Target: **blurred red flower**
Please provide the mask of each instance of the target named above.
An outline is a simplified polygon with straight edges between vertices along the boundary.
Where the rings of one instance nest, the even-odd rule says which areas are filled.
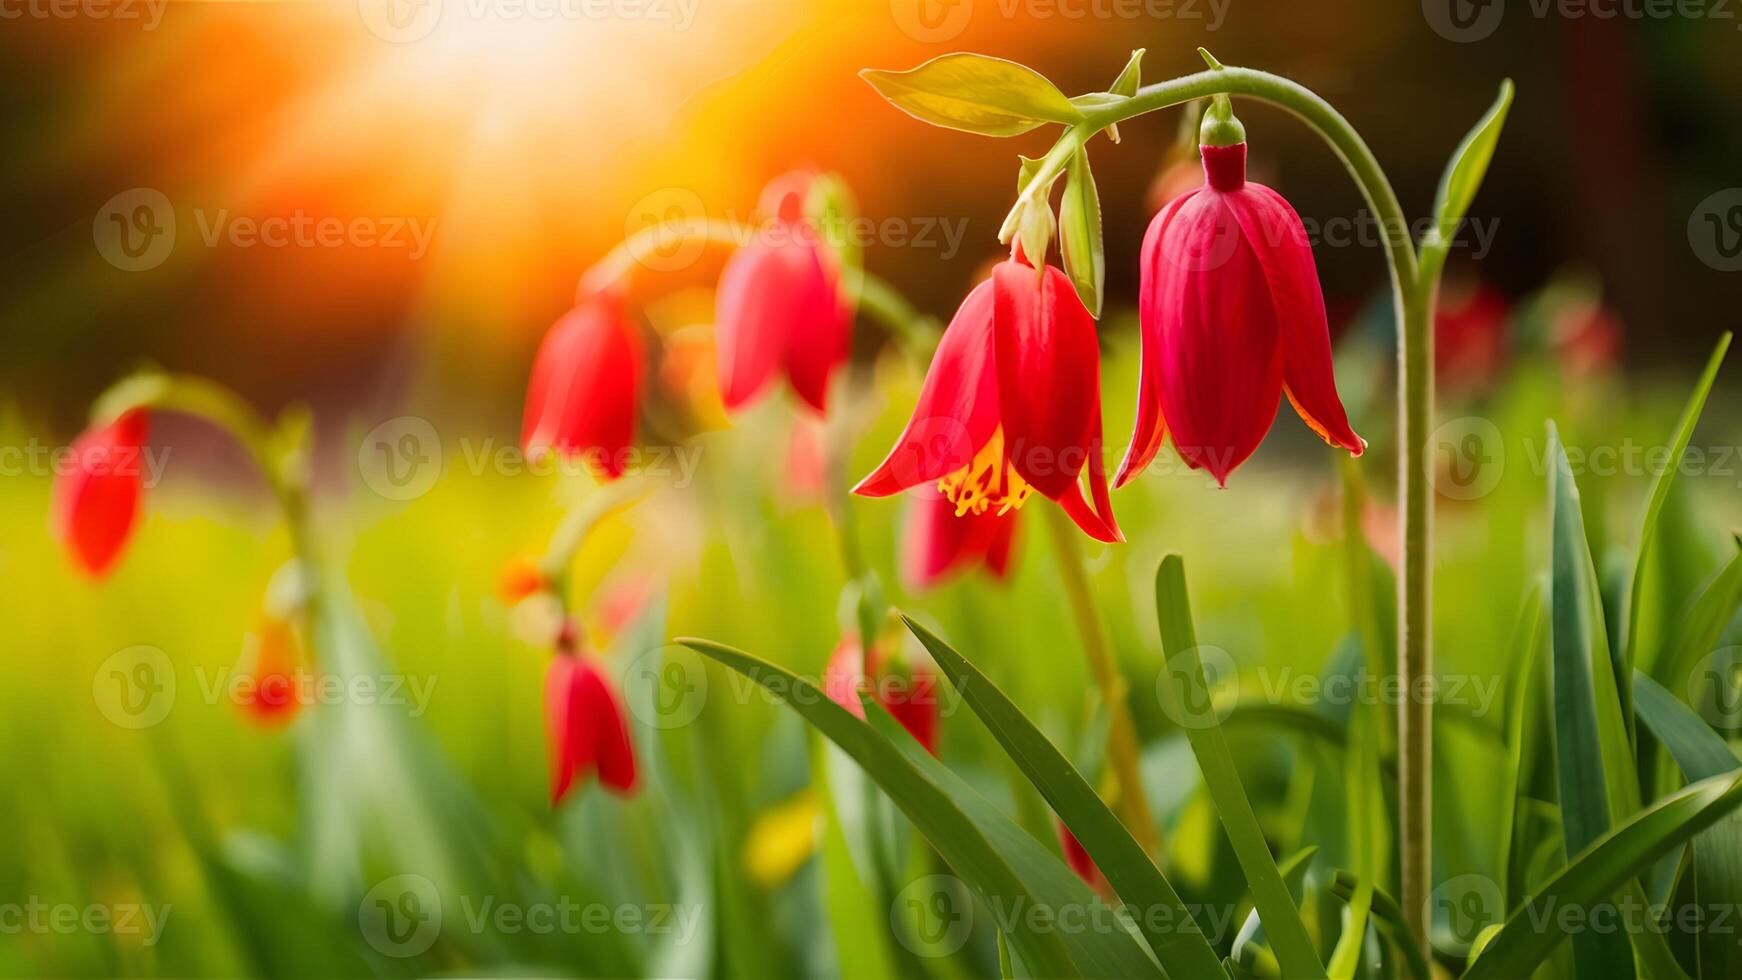
[[[911,589],[924,590],[935,586],[957,573],[982,565],[996,580],[1007,579],[1017,519],[1017,513],[982,512],[957,514],[955,505],[943,496],[917,495],[907,510],[902,548],[903,578]]]
[[[521,445],[528,458],[536,459],[553,450],[568,455],[580,455],[594,470],[613,480],[624,472],[635,430],[644,359],[641,340],[626,317],[622,295],[613,288],[590,294],[555,323],[545,337],[534,360],[526,396]]]
[[[550,764],[550,796],[553,807],[567,795],[576,780],[596,771],[602,784],[619,795],[630,796],[637,790],[637,767],[622,704],[614,685],[594,658],[580,654],[571,644],[560,647],[547,672],[545,698],[548,753]]]
[[[53,524],[77,569],[96,579],[109,573],[136,526],[145,472],[143,452],[149,429],[148,413],[137,409],[126,412],[106,426],[88,429],[71,444],[72,469],[57,472],[53,494]]]

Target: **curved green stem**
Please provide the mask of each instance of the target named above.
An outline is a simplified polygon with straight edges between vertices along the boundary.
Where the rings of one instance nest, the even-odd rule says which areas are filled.
[[[549,584],[549,592],[567,601],[567,573],[589,532],[610,515],[638,501],[650,491],[651,487],[642,477],[626,476],[597,489],[568,511],[553,533],[545,554],[538,563],[539,570]]]
[[[1400,495],[1403,501],[1398,666],[1402,691],[1414,693],[1431,673],[1431,501],[1429,495],[1427,442],[1432,419],[1433,389],[1432,312],[1445,251],[1431,248],[1419,259],[1395,192],[1369,147],[1345,118],[1317,94],[1287,78],[1247,68],[1225,66],[1143,87],[1131,98],[1084,112],[1085,121],[1067,130],[1059,145],[1069,143],[1085,126],[1095,131],[1144,113],[1218,94],[1245,96],[1272,103],[1299,117],[1329,144],[1349,171],[1380,224],[1395,300],[1399,361]],[[1418,945],[1427,949],[1426,901],[1431,878],[1431,700],[1408,695],[1400,700],[1398,719],[1402,909]]]

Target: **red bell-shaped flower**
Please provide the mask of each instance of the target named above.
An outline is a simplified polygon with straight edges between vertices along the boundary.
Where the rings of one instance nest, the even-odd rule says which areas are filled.
[[[944,333],[908,425],[885,461],[854,489],[864,496],[885,496],[932,482],[959,514],[1010,514],[1034,491],[1059,503],[1086,534],[1103,541],[1123,541],[1111,510],[1102,444],[1098,347],[1094,322],[1065,274],[1049,265],[1039,274],[1020,254],[995,266],[991,277],[969,293]],[[1086,500],[1078,478],[1086,474],[1093,505]]]
[[[568,794],[575,780],[596,771],[602,784],[619,795],[631,796],[637,788],[637,768],[622,704],[614,686],[593,658],[562,648],[552,660],[546,679],[545,703],[552,806],[558,803]]]
[[[911,589],[922,590],[934,587],[953,575],[980,564],[997,580],[1007,579],[1017,517],[1016,513],[981,512],[957,514],[955,505],[942,496],[922,495],[913,500],[907,512],[902,548],[903,577]]]
[[[297,682],[297,647],[295,634],[291,623],[277,616],[263,615],[260,619],[255,648],[250,662],[245,669],[250,682],[242,691],[237,703],[246,718],[264,725],[282,724],[292,718],[301,706]]]
[[[1304,421],[1326,441],[1359,456],[1366,444],[1350,427],[1335,387],[1324,302],[1306,232],[1295,210],[1273,189],[1245,181],[1246,144],[1201,146],[1205,185],[1173,200],[1151,222],[1143,244],[1139,309],[1142,338],[1142,372],[1134,433],[1114,485],[1124,485],[1152,461],[1168,428],[1180,457],[1194,469],[1208,469],[1220,483],[1257,448],[1274,421],[1281,396],[1285,393]]]
[[[811,173],[793,172],[776,179],[765,190],[759,207],[768,220],[758,228],[755,239],[734,253],[725,266],[717,289],[715,330],[719,386],[724,407],[734,410],[755,399],[783,369],[800,398],[819,412],[825,409],[828,385],[833,372],[849,355],[852,322],[851,309],[841,290],[839,261],[807,214],[807,201],[817,180]]]
[[[87,430],[76,439],[71,447],[71,468],[57,473],[53,494],[54,527],[78,569],[94,578],[108,574],[136,525],[145,472],[144,445],[150,428],[147,412],[137,409],[126,412],[106,426]]]
[[[535,358],[529,382],[523,419],[522,448],[529,458],[536,459],[553,450],[570,456],[579,455],[596,471],[609,478],[619,477],[626,467],[635,430],[644,356],[640,339],[625,314],[623,297],[612,288],[587,296],[553,325],[543,340]]]

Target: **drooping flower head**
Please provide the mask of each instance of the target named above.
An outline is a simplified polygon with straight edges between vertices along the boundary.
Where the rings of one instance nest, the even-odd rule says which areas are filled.
[[[71,468],[57,474],[53,494],[53,525],[76,567],[91,578],[101,578],[111,570],[136,526],[145,473],[144,446],[150,426],[147,412],[137,409],[125,412],[107,425],[86,430],[71,445]]]
[[[754,239],[734,253],[725,266],[717,289],[715,330],[719,386],[724,406],[730,411],[753,401],[783,370],[799,397],[818,412],[825,411],[828,386],[835,369],[846,360],[850,349],[852,309],[841,288],[841,262],[812,219],[811,204],[818,179],[813,173],[796,171],[775,179],[764,191],[759,208],[765,218]]]
[[[1007,579],[1017,519],[1016,512],[1002,513],[991,510],[958,514],[955,505],[942,495],[917,496],[908,507],[902,541],[902,569],[904,581],[914,590],[930,589],[958,573],[982,565],[996,580]]]
[[[630,796],[637,790],[637,768],[622,703],[614,685],[595,658],[581,653],[573,627],[566,629],[546,675],[545,702],[551,802],[554,807],[568,794],[576,781],[596,772],[603,786],[621,796]]]
[[[301,707],[297,682],[298,663],[296,635],[291,621],[278,616],[263,614],[259,619],[251,656],[247,656],[243,671],[250,682],[237,705],[247,719],[263,725],[278,725],[289,721]]]
[[[1257,448],[1272,424],[1284,394],[1304,421],[1327,442],[1359,456],[1366,444],[1351,429],[1335,387],[1325,307],[1308,238],[1297,213],[1275,190],[1245,180],[1246,149],[1243,130],[1220,96],[1205,117],[1200,149],[1205,184],[1171,201],[1151,222],[1143,244],[1139,309],[1142,338],[1142,370],[1135,430],[1115,483],[1122,486],[1151,463],[1169,429],[1180,457],[1192,468],[1208,469],[1220,483]]]
[[[991,277],[971,291],[944,332],[909,423],[882,464],[854,489],[865,496],[884,496],[931,484],[961,515],[1010,515],[1034,492],[1058,502],[1086,534],[1108,543],[1122,539],[1111,509],[1103,458],[1097,337],[1094,322],[1064,272],[1048,265],[1038,271],[1018,252],[994,267]],[[1079,479],[1086,475],[1090,496],[1086,499]]]
[[[539,346],[530,375],[523,418],[522,447],[528,458],[537,459],[550,451],[581,457],[597,472],[613,480],[624,472],[635,432],[644,357],[642,344],[625,312],[624,298],[619,290],[609,287],[589,294],[552,326]]]

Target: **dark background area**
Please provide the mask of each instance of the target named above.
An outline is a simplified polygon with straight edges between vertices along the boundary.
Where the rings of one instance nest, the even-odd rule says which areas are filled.
[[[1435,29],[1434,2],[1276,3],[1231,0],[1218,12],[1207,3],[977,2],[959,33],[934,43],[904,33],[905,0],[825,4],[699,1],[687,30],[635,28],[621,39],[595,20],[538,29],[572,34],[580,52],[536,74],[474,30],[448,60],[369,35],[349,4],[171,4],[154,30],[117,20],[23,17],[0,21],[0,196],[0,399],[37,423],[71,429],[96,391],[140,361],[217,376],[269,407],[296,397],[350,403],[427,395],[482,427],[512,426],[532,345],[569,300],[576,276],[620,239],[637,201],[659,187],[695,188],[712,212],[748,213],[765,178],[805,162],[843,173],[867,216],[968,221],[960,254],[874,244],[866,262],[932,312],[947,314],[997,245],[995,230],[1012,197],[1016,154],[1043,152],[1049,132],[1000,141],[927,127],[886,106],[854,73],[861,67],[905,68],[954,49],[1003,55],[1035,67],[1071,94],[1106,87],[1133,47],[1147,47],[1146,81],[1199,70],[1200,43],[1224,61],[1286,73],[1321,93],[1357,126],[1387,169],[1412,220],[1427,214],[1445,157],[1511,76],[1518,99],[1472,217],[1498,231],[1488,255],[1454,251],[1453,277],[1486,280],[1516,299],[1569,269],[1594,274],[1624,327],[1629,369],[1692,364],[1737,317],[1742,273],[1713,269],[1690,246],[1689,221],[1709,194],[1742,184],[1742,9],[1713,2],[1701,17],[1598,16],[1612,9],[1508,4],[1492,34],[1460,42]],[[1091,151],[1105,214],[1110,312],[1133,305],[1147,189],[1177,128],[1175,111],[1127,123],[1120,146],[1097,140]],[[433,248],[420,259],[368,248],[236,248],[199,242],[198,213],[406,216],[437,222]],[[1269,108],[1243,103],[1256,177],[1277,186],[1310,222],[1357,216],[1361,200],[1330,151],[1300,124]],[[143,273],[113,269],[93,248],[92,218],[114,193],[138,186],[162,188],[175,203],[181,234],[171,259]],[[1316,249],[1333,309],[1356,309],[1383,286],[1384,262],[1375,246]],[[597,52],[601,37],[624,61],[604,71]],[[416,63],[418,71],[371,81],[382,67]],[[642,105],[663,82],[676,94]]]

